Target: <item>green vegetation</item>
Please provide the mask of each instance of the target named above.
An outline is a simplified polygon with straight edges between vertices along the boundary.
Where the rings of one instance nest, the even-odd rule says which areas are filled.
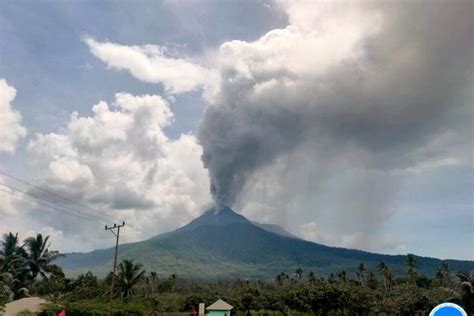
[[[417,265],[407,265],[407,273],[405,277],[387,281],[385,287],[382,279],[391,269],[385,265],[378,279],[373,271],[369,271],[366,281],[364,272],[353,278],[343,270],[335,273],[333,278],[325,279],[317,276],[311,271],[307,273],[300,268],[295,270],[292,276],[282,272],[276,276],[274,281],[268,282],[241,280],[218,281],[202,283],[179,279],[175,275],[159,279],[154,272],[142,274],[143,270],[132,262],[122,262],[127,271],[134,271],[132,279],[136,280],[131,287],[126,289],[119,286],[114,304],[114,315],[150,315],[154,313],[189,312],[201,302],[210,304],[220,297],[235,307],[234,312],[240,315],[248,314],[259,315],[382,315],[414,315],[428,312],[439,303],[447,301],[456,302],[472,314],[473,310],[472,274],[460,273],[458,278],[441,279],[437,277],[430,279],[418,274],[413,283],[411,271]],[[61,306],[51,304],[49,311],[54,312],[65,307],[70,315],[107,315],[108,287],[108,279],[99,282],[90,272],[74,280],[65,279],[63,288],[50,289],[62,293],[61,299],[56,302]],[[95,291],[92,296],[83,294]],[[365,270],[359,264],[359,271]],[[123,295],[124,291],[130,295]]]
[[[8,294],[6,285],[1,282],[0,283],[0,311],[1,313],[4,309],[5,304],[8,302]]]
[[[51,263],[56,259],[61,256],[57,251],[50,251],[48,242],[49,236],[45,238],[39,233],[34,237],[27,238],[21,245],[17,234],[8,233],[4,235],[0,252],[0,284],[4,290],[6,289],[8,296],[13,299],[17,299],[28,296],[36,281],[39,275],[45,280],[50,276],[65,277],[60,267]]]
[[[405,273],[397,278],[387,263],[381,262],[372,269],[362,262],[354,267],[354,273],[343,270],[335,271],[326,277],[299,267],[290,272],[281,272],[275,275],[274,279],[265,281],[253,280],[225,279],[208,281],[179,278],[176,274],[164,276],[154,272],[146,272],[140,263],[125,259],[118,264],[114,295],[113,315],[154,315],[158,313],[189,312],[203,301],[207,306],[220,297],[235,307],[233,313],[237,315],[368,315],[409,315],[426,314],[440,302],[451,301],[463,306],[469,313],[474,313],[473,273],[461,272],[454,274],[446,262],[442,262],[433,277],[427,277],[419,272],[417,258],[408,254],[405,258]],[[52,315],[65,308],[68,315],[107,315],[111,281],[111,274],[101,280],[90,271],[75,278],[67,278],[59,267],[52,263],[60,254],[48,249],[48,239],[38,235],[34,238],[29,238],[20,246],[17,235],[10,234],[4,236],[1,252],[1,273],[4,284],[0,283],[0,305],[5,302],[8,294],[16,298],[28,295],[42,296],[50,302],[43,315]]]

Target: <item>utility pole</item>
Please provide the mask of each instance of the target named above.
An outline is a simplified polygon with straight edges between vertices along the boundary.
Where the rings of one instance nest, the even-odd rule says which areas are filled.
[[[112,316],[112,306],[113,302],[114,286],[116,270],[116,264],[117,260],[118,248],[120,232],[120,228],[125,226],[125,222],[124,222],[120,225],[114,224],[114,226],[109,227],[106,225],[104,230],[108,230],[112,232],[116,237],[115,253],[114,257],[113,270],[112,277],[110,294],[109,311],[109,316]],[[114,231],[116,230],[117,232]]]

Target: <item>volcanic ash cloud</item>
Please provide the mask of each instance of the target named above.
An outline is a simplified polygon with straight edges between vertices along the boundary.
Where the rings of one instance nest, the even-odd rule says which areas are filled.
[[[473,25],[469,1],[457,1],[449,5],[444,2],[416,2],[408,2],[341,5],[325,2],[321,3],[291,2],[281,6],[289,15],[290,26],[269,32],[254,42],[233,41],[222,44],[219,51],[220,90],[210,101],[201,124],[198,137],[203,149],[203,162],[210,175],[212,193],[217,204],[232,206],[257,172],[290,155],[313,158],[307,168],[337,168],[333,162],[345,156],[344,164],[359,168],[385,172],[413,167],[427,159],[425,147],[447,132],[463,137],[472,119],[472,108],[468,106],[472,99],[472,67],[473,49],[472,33]],[[446,153],[437,149],[431,151],[431,158],[436,155],[443,157]],[[295,169],[301,166],[293,159]],[[316,181],[328,181],[322,177]]]

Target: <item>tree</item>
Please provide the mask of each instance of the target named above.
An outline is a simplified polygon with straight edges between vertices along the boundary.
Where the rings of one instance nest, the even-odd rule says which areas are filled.
[[[395,276],[391,269],[388,266],[386,269],[385,275],[386,273],[387,289],[390,290],[391,290],[394,284],[395,278]]]
[[[128,260],[124,259],[118,266],[118,272],[117,283],[120,295],[123,300],[128,301],[131,296],[133,292],[134,287],[141,281],[145,273],[145,270],[142,270],[142,264],[139,263],[135,264],[132,260]]]
[[[158,279],[157,273],[153,271],[151,272],[150,273],[150,286],[151,294],[153,294],[155,290],[155,285]]]
[[[466,272],[461,271],[461,272],[456,273],[456,277],[457,277],[460,283],[465,282],[470,282],[471,284],[474,283],[474,271],[471,271],[469,274]]]
[[[343,283],[347,283],[348,279],[347,278],[347,274],[345,270],[343,270],[337,273],[337,275],[338,279]]]
[[[407,268],[407,277],[408,283],[413,285],[416,286],[416,282],[418,274],[416,270],[416,262],[415,257],[413,254],[409,254],[408,253],[406,262]]]
[[[50,263],[63,255],[56,251],[49,251],[50,242],[48,244],[49,236],[43,238],[42,234],[37,234],[36,237],[31,237],[27,238],[24,242],[24,247],[27,253],[26,262],[26,266],[28,267],[31,279],[32,281],[39,275],[45,277],[55,269],[55,265]]]
[[[27,255],[23,247],[19,245],[18,233],[14,235],[12,232],[3,235],[2,247],[0,251],[0,279],[9,289],[13,294],[13,298],[16,299],[21,298],[28,295],[29,292],[28,287],[31,283],[28,276],[28,271],[25,265]]]
[[[317,279],[315,273],[312,271],[311,270],[308,274],[308,280],[310,284],[312,284],[316,283]]]
[[[296,276],[297,276],[299,281],[303,280],[302,279],[303,273],[303,269],[300,267],[299,267],[295,270]]]
[[[13,235],[11,232],[3,235],[2,248],[0,251],[0,273],[12,273],[15,267],[19,265],[20,261],[26,257],[26,253],[24,249],[19,244],[18,234]]]
[[[449,273],[449,267],[448,263],[443,261],[441,264],[440,269],[443,276],[443,280],[442,284],[445,285],[449,284],[451,282]]]
[[[282,286],[286,283],[285,282],[289,280],[289,276],[286,273],[282,272],[276,276],[275,281],[278,286]]]
[[[376,277],[374,273],[372,272],[370,272],[368,276],[367,282],[367,286],[371,289],[373,290],[377,289],[378,285],[378,282]]]
[[[386,292],[388,291],[387,282],[388,267],[382,260],[377,266],[378,271],[381,273],[384,289],[385,293]]]
[[[364,273],[366,269],[364,263],[360,263],[357,269],[357,274],[358,280],[360,285],[364,286],[365,281],[365,277]]]

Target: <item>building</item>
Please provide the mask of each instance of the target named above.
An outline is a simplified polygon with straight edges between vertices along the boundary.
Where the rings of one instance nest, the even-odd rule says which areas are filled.
[[[220,299],[215,302],[206,308],[208,316],[230,316],[231,311],[234,307],[232,306],[221,299]]]

